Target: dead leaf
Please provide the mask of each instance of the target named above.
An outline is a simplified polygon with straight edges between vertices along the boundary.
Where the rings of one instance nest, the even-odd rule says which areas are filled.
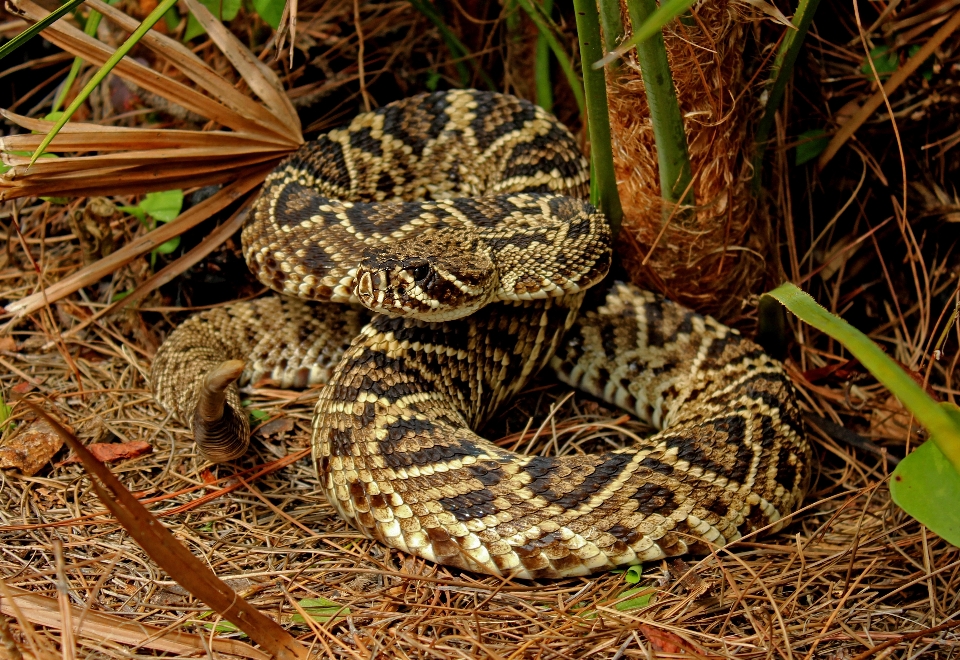
[[[655,650],[673,654],[688,654],[694,657],[703,658],[716,658],[717,656],[708,655],[698,649],[675,633],[657,628],[649,625],[639,624],[638,629],[650,643]]]
[[[17,468],[26,476],[33,476],[55,455],[63,445],[63,441],[52,426],[43,419],[32,421],[17,432],[11,435],[0,447],[0,468]]]
[[[295,427],[295,423],[293,419],[286,417],[282,417],[268,422],[261,426],[257,432],[261,437],[269,437],[292,431]]]
[[[901,441],[906,440],[909,428],[911,438],[916,439],[921,428],[916,420],[895,396],[890,395],[884,402],[872,408],[870,415],[870,434],[874,437],[888,438]]]
[[[0,351],[6,351],[15,352],[17,348],[16,341],[10,336],[0,337]]]
[[[131,459],[152,452],[154,448],[149,443],[142,441],[132,441],[123,443],[94,443],[87,445],[87,449],[99,460],[105,463]],[[59,465],[67,465],[81,462],[77,455],[72,455]]]

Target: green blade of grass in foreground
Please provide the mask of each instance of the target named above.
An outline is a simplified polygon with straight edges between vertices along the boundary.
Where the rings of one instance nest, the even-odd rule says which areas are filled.
[[[85,0],[68,0],[70,1],[58,8],[40,21],[29,27],[2,46],[0,46],[0,60],[16,50],[62,16],[79,6]]]
[[[114,53],[100,69],[90,80],[59,118],[33,154],[30,164],[33,164],[75,112],[116,65],[163,16],[172,7],[176,4],[177,0],[162,0],[130,36]]]
[[[894,471],[890,487],[892,497],[899,506],[950,543],[960,546],[960,411],[950,403],[938,404],[898,365],[865,335],[842,319],[828,312],[810,296],[791,283],[784,283],[767,294],[780,302],[799,318],[840,342],[879,381],[892,392],[929,432],[930,440],[905,458]]]

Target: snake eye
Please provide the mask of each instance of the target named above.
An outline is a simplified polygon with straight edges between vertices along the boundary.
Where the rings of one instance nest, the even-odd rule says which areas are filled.
[[[411,274],[414,279],[419,282],[425,279],[428,275],[430,270],[428,265],[424,264],[415,267],[411,270]]]

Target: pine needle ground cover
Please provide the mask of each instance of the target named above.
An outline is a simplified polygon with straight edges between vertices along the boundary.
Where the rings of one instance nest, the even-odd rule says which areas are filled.
[[[153,402],[147,379],[152,355],[171,328],[195,310],[261,293],[239,256],[238,209],[263,170],[297,143],[364,110],[420,91],[491,82],[499,89],[535,99],[538,28],[517,5],[334,2],[298,4],[296,33],[276,58],[273,30],[248,7],[230,25],[232,32],[279,80],[299,120],[268,131],[265,118],[239,98],[257,95],[211,38],[199,36],[184,47],[235,90],[219,96],[240,120],[195,96],[189,109],[118,76],[107,77],[73,119],[105,127],[141,131],[120,153],[194,147],[192,161],[165,160],[161,173],[179,185],[155,189],[153,197],[115,192],[118,184],[140,185],[154,155],[85,163],[102,184],[82,199],[39,188],[1,203],[0,289],[4,304],[21,302],[134,244],[143,251],[57,301],[40,297],[30,314],[0,318],[0,387],[4,442],[35,456],[52,435],[16,398],[41,400],[86,443],[121,447],[112,471],[183,544],[238,593],[322,657],[475,658],[772,658],[959,657],[960,552],[902,512],[890,499],[887,480],[895,462],[925,437],[908,413],[837,344],[800,323],[790,329],[786,363],[801,392],[818,467],[805,507],[780,534],[747,540],[713,555],[645,565],[639,571],[557,581],[507,581],[447,570],[369,542],[345,526],[320,494],[307,454],[311,412],[318,391],[286,391],[257,382],[246,393],[254,431],[253,453],[235,465],[210,467],[196,456],[188,432]],[[712,258],[719,281],[791,280],[873,337],[939,400],[956,401],[957,355],[957,106],[960,38],[954,33],[829,159],[829,141],[881,87],[956,11],[952,3],[836,4],[813,27],[773,133],[759,197],[730,204],[728,215],[761,217],[765,235],[731,224],[727,256]],[[17,467],[0,471],[0,639],[27,657],[197,657],[210,652],[257,659],[266,655],[152,562],[100,503],[86,474],[66,450],[53,448],[30,477]],[[758,115],[767,58],[787,27],[738,5],[715,5],[665,30],[693,79],[731,68],[717,59],[733,42],[710,44],[700,23],[719,11],[742,56],[740,81],[701,97],[687,97],[686,129],[699,122],[718,135],[740,133]],[[541,378],[485,432],[507,447],[552,455],[622,446],[648,431],[626,415]],[[4,131],[30,150],[74,57],[39,40],[5,62],[2,107],[20,117]],[[587,141],[579,105],[558,61],[551,63],[554,111]],[[759,286],[720,302],[725,320],[754,336]],[[747,151],[698,191],[708,217],[718,216],[709,190],[743,189]],[[192,89],[198,84],[146,46],[133,50],[135,64]],[[554,37],[576,65],[576,29],[568,7],[549,14]],[[212,210],[187,230],[148,244],[145,237],[194,209]],[[656,258],[671,250],[688,266],[691,237],[671,239],[667,231],[694,231],[682,222],[666,226]],[[58,177],[76,174],[53,161],[90,156],[82,138],[66,132],[72,150],[42,166]],[[618,90],[611,123],[642,135]],[[105,19],[96,40],[115,47],[128,32]],[[0,26],[5,39],[22,30],[25,22],[9,13]],[[156,129],[180,131],[195,143],[170,145]],[[173,39],[182,38],[188,20],[157,24]],[[707,139],[693,153],[728,153],[734,148]],[[122,2],[116,7],[140,19],[153,7]],[[673,266],[666,287],[683,286],[683,267]],[[749,273],[724,270],[735,257],[748,263]],[[68,101],[94,72],[82,67]],[[638,233],[647,248],[664,224],[658,209],[653,237]],[[202,114],[215,111],[234,131]],[[657,180],[649,158],[641,169]]]

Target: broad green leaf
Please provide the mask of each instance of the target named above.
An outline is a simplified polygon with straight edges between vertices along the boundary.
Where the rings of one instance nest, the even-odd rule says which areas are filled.
[[[284,8],[285,0],[253,0],[253,5],[258,15],[268,24],[274,29],[278,29]]]
[[[181,189],[167,191],[147,193],[138,206],[145,212],[156,220],[162,222],[169,222],[176,218],[180,213],[183,203],[183,193]]]
[[[200,0],[201,3],[207,7],[213,15],[222,22],[230,21],[235,18],[242,4],[242,0]],[[193,15],[190,14],[183,39],[185,42],[205,33],[206,31]]]
[[[823,129],[815,129],[806,131],[798,136],[799,141],[796,148],[795,161],[795,165],[799,166],[818,157],[829,143],[829,137]]]
[[[270,419],[270,414],[265,411],[257,409],[252,409],[247,412],[251,421],[251,422],[255,423],[264,421]]]
[[[870,50],[870,60],[872,60],[878,74],[881,78],[886,77],[893,73],[898,68],[899,62],[898,54],[888,46],[877,46]],[[860,70],[860,72],[872,78],[873,72],[869,61],[865,58]]]
[[[650,602],[656,590],[649,587],[638,587],[626,591],[619,597],[629,599],[617,603],[614,608],[619,611],[626,611],[641,608],[647,606]]]
[[[340,619],[350,615],[350,609],[322,597],[299,600],[298,603],[301,607],[312,620],[321,623],[325,623],[334,618]],[[301,614],[296,613],[291,616],[291,622],[303,624],[307,623]]]
[[[95,73],[45,137],[32,156],[31,165],[42,154],[69,119],[116,65],[140,40],[146,33],[172,6],[176,4],[177,0],[162,0],[157,6],[126,40],[108,59],[102,67]]]
[[[896,504],[949,543],[960,547],[960,476],[934,442],[928,440],[903,459],[893,472],[890,482],[890,492]]]

